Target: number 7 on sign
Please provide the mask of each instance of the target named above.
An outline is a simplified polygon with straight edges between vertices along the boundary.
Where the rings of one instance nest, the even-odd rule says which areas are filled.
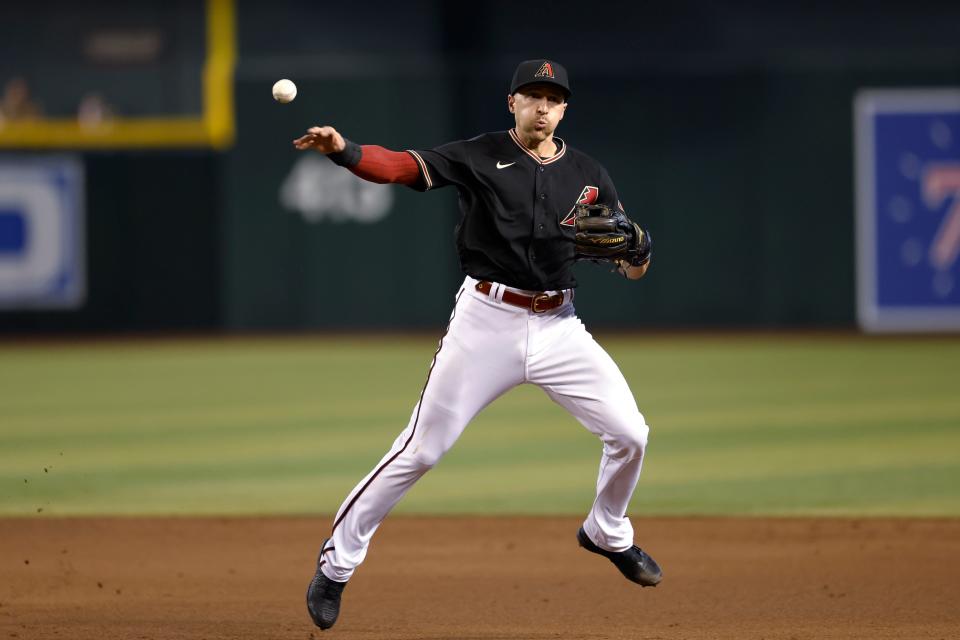
[[[953,197],[953,202],[934,237],[929,254],[929,259],[932,266],[938,270],[943,271],[951,267],[960,253],[960,164],[933,164],[924,171],[923,182],[923,198],[929,209],[937,209],[948,198]]]

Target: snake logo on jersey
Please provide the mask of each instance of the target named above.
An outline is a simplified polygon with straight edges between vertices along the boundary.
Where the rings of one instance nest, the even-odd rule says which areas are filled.
[[[589,185],[584,187],[575,204],[560,223],[560,225],[574,227],[576,218],[575,209],[577,204],[593,204],[597,201],[599,193],[598,187]]]

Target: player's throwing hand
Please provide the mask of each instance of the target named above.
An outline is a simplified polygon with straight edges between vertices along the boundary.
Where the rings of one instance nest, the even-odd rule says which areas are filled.
[[[315,149],[317,151],[325,154],[341,152],[345,149],[346,144],[343,137],[333,127],[329,126],[317,127],[315,126],[308,129],[307,133],[299,138],[293,141],[294,146],[299,150]]]

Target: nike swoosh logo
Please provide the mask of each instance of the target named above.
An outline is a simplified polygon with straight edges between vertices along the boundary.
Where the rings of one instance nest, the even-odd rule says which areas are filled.
[[[502,165],[500,161],[498,161],[496,167],[497,165],[497,169],[503,169],[511,166],[515,164],[515,162],[512,162],[507,164],[503,164]]]

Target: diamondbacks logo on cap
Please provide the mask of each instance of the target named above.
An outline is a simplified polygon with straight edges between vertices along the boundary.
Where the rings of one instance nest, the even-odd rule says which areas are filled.
[[[555,77],[553,68],[550,62],[545,61],[534,75],[534,77],[544,77],[553,78]]]

